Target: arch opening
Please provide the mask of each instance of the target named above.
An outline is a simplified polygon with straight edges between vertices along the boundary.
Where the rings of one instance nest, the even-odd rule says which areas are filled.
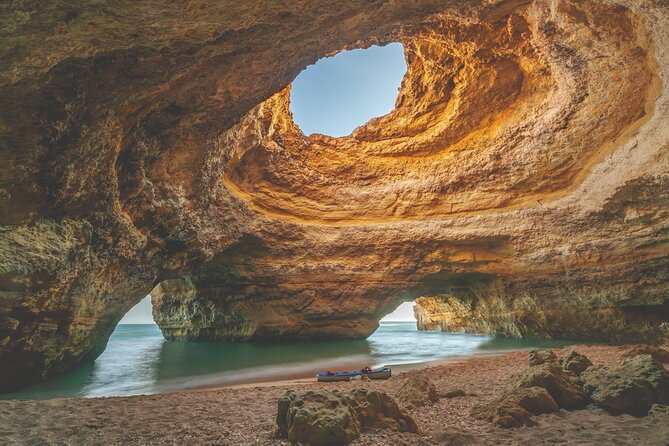
[[[383,317],[380,321],[381,323],[386,322],[416,322],[415,312],[414,309],[415,304],[414,300],[409,302],[402,302],[395,310],[388,314]]]
[[[391,43],[384,46],[373,45],[369,48],[343,51],[333,56],[321,59],[301,72],[292,84],[290,102],[290,108],[295,122],[305,135],[316,134],[338,137],[349,135],[355,129],[372,119],[389,113],[395,106],[399,88],[407,69],[403,45],[399,43]]]
[[[139,302],[127,312],[119,322],[118,325],[133,324],[131,325],[144,324],[155,324],[155,322],[152,313],[152,308],[151,295],[147,295]]]

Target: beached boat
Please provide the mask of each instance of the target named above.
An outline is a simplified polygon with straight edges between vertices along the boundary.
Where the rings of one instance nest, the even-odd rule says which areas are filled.
[[[361,371],[343,372],[336,372],[330,371],[317,373],[317,380],[320,382],[328,382],[349,381],[354,378],[360,376],[360,377],[364,376],[370,379],[388,379],[391,375],[391,369],[386,367],[378,369],[372,369],[366,368]]]
[[[362,374],[363,375],[370,379],[387,379],[391,377],[391,369],[387,367],[378,369],[374,369],[367,371],[363,371]]]

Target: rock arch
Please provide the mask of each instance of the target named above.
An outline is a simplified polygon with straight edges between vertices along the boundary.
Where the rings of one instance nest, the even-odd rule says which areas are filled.
[[[297,11],[262,2],[252,4],[192,2],[157,8],[150,2],[128,2],[121,6],[59,5],[19,12],[16,5],[0,5],[4,26],[0,56],[8,67],[0,75],[0,225],[0,381],[14,387],[67,369],[101,352],[112,329],[125,312],[156,286],[157,319],[169,337],[182,338],[366,336],[398,301],[460,289],[480,298],[500,289],[501,302],[517,302],[539,315],[547,305],[563,309],[576,302],[579,316],[595,310],[663,306],[668,290],[669,110],[666,94],[669,54],[660,44],[669,38],[669,14],[663,2],[555,0],[544,1],[346,3],[335,11],[316,1]],[[409,67],[394,111],[357,129],[349,138],[305,137],[293,123],[288,108],[290,82],[307,64],[336,51],[392,41],[404,43]],[[640,317],[623,325],[615,314],[587,335],[601,339],[643,326],[644,335],[657,336],[661,321]],[[556,330],[578,337],[579,319],[561,318]],[[113,18],[125,13],[123,28]],[[495,330],[494,311],[486,315]]]

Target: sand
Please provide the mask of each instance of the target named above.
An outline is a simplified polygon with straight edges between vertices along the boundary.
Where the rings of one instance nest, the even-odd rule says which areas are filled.
[[[614,416],[594,407],[572,412],[563,411],[534,418],[539,422],[538,426],[506,430],[493,428],[489,423],[471,418],[468,413],[473,406],[493,399],[501,390],[510,376],[527,367],[527,352],[520,351],[496,356],[474,357],[406,371],[380,382],[320,383],[305,379],[225,388],[129,397],[97,398],[75,398],[27,401],[0,401],[0,445],[129,445],[286,445],[290,443],[275,437],[276,400],[289,388],[310,389],[342,389],[360,387],[383,390],[394,396],[410,373],[428,373],[441,394],[459,388],[470,395],[464,397],[444,398],[430,406],[410,410],[421,431],[420,435],[389,432],[364,433],[353,445],[427,445],[448,444],[445,433],[457,431],[475,436],[475,445],[669,445],[669,420],[665,418]],[[595,363],[606,364],[620,361],[622,349],[618,347],[596,346],[576,346],[576,350],[586,355]]]

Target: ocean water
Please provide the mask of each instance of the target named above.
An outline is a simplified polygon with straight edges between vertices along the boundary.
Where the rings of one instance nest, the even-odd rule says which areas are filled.
[[[240,343],[236,344],[166,341],[155,324],[139,325],[119,325],[110,338],[107,348],[96,360],[65,374],[17,393],[0,394],[0,399],[20,398],[25,399],[81,396],[89,397],[146,394],[215,386],[278,380],[310,375],[322,370],[358,370],[365,366],[378,366],[429,362],[451,357],[457,357],[536,347],[560,347],[566,342],[500,339],[485,335],[418,331],[414,322],[382,322],[380,328],[366,340],[269,344]]]

